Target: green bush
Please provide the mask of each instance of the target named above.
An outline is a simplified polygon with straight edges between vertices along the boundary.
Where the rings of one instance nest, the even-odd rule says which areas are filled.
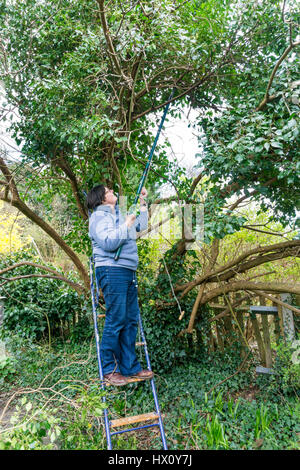
[[[50,411],[46,409],[39,410],[33,406],[36,405],[24,397],[15,405],[15,410],[10,420],[10,430],[1,434],[0,439],[0,450],[50,450],[54,449],[54,442],[60,435],[60,419],[54,416],[55,410]]]
[[[171,293],[170,279],[162,261],[158,270],[157,278],[148,249],[148,240],[143,240],[139,245],[140,266],[138,270],[140,303],[142,307],[142,315],[144,328],[153,368],[162,371],[170,370],[176,364],[183,364],[186,360],[194,358],[203,352],[205,346],[208,309],[204,307],[201,316],[201,322],[195,323],[196,335],[180,335],[181,331],[187,328],[189,320],[189,314],[192,310],[195,300],[195,291],[187,295],[180,302],[180,311],[177,303]],[[177,258],[175,262],[172,258],[176,246],[164,254],[165,261],[171,272],[172,286],[179,282],[186,282],[194,277],[196,270],[199,266],[199,261],[192,250],[185,259]],[[187,312],[179,321],[181,311]]]
[[[3,385],[4,381],[10,381],[14,376],[16,372],[15,362],[14,358],[7,356],[0,356],[0,385]]]
[[[160,259],[158,266],[153,265],[152,259],[153,255],[148,248],[150,240],[141,240],[138,245],[140,262],[138,272],[140,305],[142,310],[142,316],[145,333],[153,369],[163,372],[169,371],[176,365],[185,364],[189,361],[199,358],[208,353],[211,327],[209,320],[214,314],[213,310],[207,305],[201,306],[193,328],[193,334],[182,333],[187,329],[197,294],[197,290],[192,290],[181,299],[179,294],[175,300],[170,284],[170,278],[173,288],[178,283],[182,284],[193,280],[201,268],[197,254],[191,250],[184,258],[178,257],[172,258],[177,246],[174,246],[163,255],[165,263]],[[238,335],[235,342],[231,341],[231,348],[240,358],[241,346]],[[168,272],[166,272],[165,265],[167,264]],[[233,332],[231,340],[235,339]]]
[[[3,336],[14,334],[36,340],[49,339],[53,336],[62,336],[69,335],[77,322],[83,315],[83,309],[84,299],[75,291],[70,287],[61,281],[54,279],[47,279],[35,277],[29,277],[4,284],[0,289],[0,295],[6,297],[1,332]],[[31,251],[27,251],[4,258],[0,259],[0,269],[23,261],[37,262]],[[13,276],[22,276],[40,273],[45,275],[45,271],[39,271],[36,267],[26,265],[16,268],[13,272]],[[6,274],[6,277],[12,277],[12,270]]]
[[[0,450],[52,450],[60,448],[65,449],[99,449],[99,443],[103,444],[102,426],[100,426],[100,418],[103,413],[104,405],[101,400],[103,395],[97,390],[92,390],[86,391],[80,386],[70,385],[70,389],[74,388],[77,392],[76,399],[73,400],[72,405],[65,409],[61,405],[56,399],[56,408],[45,407],[40,410],[38,403],[34,401],[30,401],[25,397],[19,400],[15,407],[15,410],[10,420],[10,427],[8,431],[2,433],[0,437]],[[98,420],[99,429],[95,430],[96,426],[93,424],[93,420]]]
[[[215,353],[175,366],[171,372],[162,374],[157,370],[156,383],[160,407],[164,417],[164,427],[169,448],[174,450],[195,449],[209,449],[230,450],[253,449],[270,450],[299,449],[298,437],[299,429],[299,400],[294,396],[284,396],[278,393],[279,403],[275,394],[267,396],[265,388],[258,386],[254,362],[248,363],[248,369],[235,374],[240,364],[240,355],[226,352],[222,355]],[[98,450],[106,448],[102,411],[103,407],[94,341],[81,343],[55,341],[51,350],[45,345],[15,336],[7,341],[7,350],[15,360],[16,372],[13,385],[8,381],[4,386],[5,396],[9,390],[12,396],[17,389],[24,396],[22,401],[12,403],[5,418],[12,416],[13,420],[7,432],[0,435],[0,449],[25,449]],[[128,385],[126,390],[106,390],[106,396],[110,417],[141,414],[154,411],[154,403],[149,382]],[[145,433],[129,433],[113,438],[113,448],[118,449],[161,449],[161,438],[158,432],[149,430]]]
[[[275,363],[273,367],[275,374],[270,377],[268,387],[267,387],[270,392],[277,393],[281,393],[285,395],[293,395],[300,396],[300,363],[299,359],[300,355],[300,340],[291,343],[282,341],[277,345],[274,346],[276,353]]]

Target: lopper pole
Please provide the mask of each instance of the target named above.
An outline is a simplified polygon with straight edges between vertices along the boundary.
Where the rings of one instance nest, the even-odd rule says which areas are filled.
[[[136,205],[140,196],[141,191],[143,187],[149,171],[153,155],[160,135],[166,116],[167,115],[170,104],[170,100],[171,100],[174,94],[174,90],[172,90],[172,92],[168,100],[169,101],[165,107],[163,115],[159,126],[158,131],[152,146],[147,162],[146,166],[139,184],[134,201],[134,206]],[[117,261],[120,255],[122,248],[122,246],[120,246],[117,251],[114,258],[116,262]]]

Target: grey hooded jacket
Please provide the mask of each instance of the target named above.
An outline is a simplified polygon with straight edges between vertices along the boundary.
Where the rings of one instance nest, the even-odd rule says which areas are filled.
[[[146,229],[148,224],[148,211],[141,211],[134,224],[129,229],[125,223],[125,219],[119,210],[119,206],[116,205],[114,214],[109,205],[99,205],[90,216],[89,223],[89,235],[91,239],[96,267],[103,266],[113,266],[124,267],[132,270],[136,270],[138,265],[138,257],[136,241],[136,232],[142,231]],[[114,260],[115,253],[120,246],[123,246],[118,261]]]

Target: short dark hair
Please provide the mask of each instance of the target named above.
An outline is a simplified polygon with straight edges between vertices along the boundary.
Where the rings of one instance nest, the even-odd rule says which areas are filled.
[[[87,208],[92,211],[93,210],[104,202],[105,198],[105,193],[106,187],[102,184],[100,184],[91,189],[87,195],[86,200]]]

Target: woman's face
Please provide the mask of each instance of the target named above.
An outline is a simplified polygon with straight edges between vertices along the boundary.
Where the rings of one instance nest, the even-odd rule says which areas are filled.
[[[115,195],[114,194],[113,190],[106,187],[105,190],[105,195],[104,204],[110,204],[115,205],[117,201],[117,196]]]

